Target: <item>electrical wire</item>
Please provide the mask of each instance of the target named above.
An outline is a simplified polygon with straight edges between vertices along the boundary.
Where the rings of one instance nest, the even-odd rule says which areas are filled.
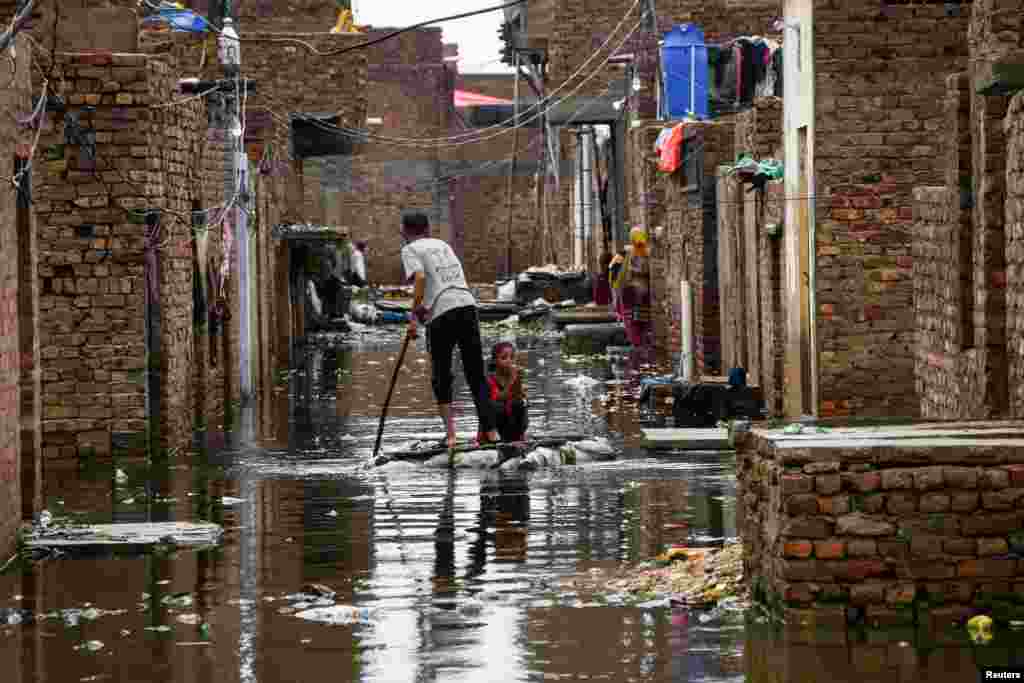
[[[459,147],[471,144],[476,144],[497,138],[510,132],[519,127],[523,127],[543,116],[573,96],[595,77],[613,56],[632,36],[639,28],[643,20],[636,23],[632,29],[619,44],[597,68],[582,80],[578,84],[572,91],[546,109],[537,113],[514,125],[506,127],[496,133],[479,137],[474,139],[457,142],[437,144],[433,143],[409,142],[404,139],[373,135],[366,132],[330,124],[311,116],[301,117],[322,130],[348,136],[361,141],[369,140],[387,142],[394,145],[418,148],[443,149]]]
[[[551,101],[565,88],[574,81],[588,68],[592,61],[605,51],[625,24],[633,10],[640,4],[641,0],[634,0],[634,2],[609,34],[606,40],[578,67],[547,95],[533,103],[520,112],[518,117],[520,121],[534,110],[545,107]],[[539,117],[534,116],[523,123],[515,123],[511,126],[506,125],[518,118],[514,116],[496,124],[468,133],[432,138],[398,138],[382,136],[376,136],[365,129],[346,129],[354,135],[360,135],[373,139],[379,139],[397,143],[442,143],[476,137],[492,130],[501,129],[505,132],[510,132],[513,126],[523,125]],[[599,70],[603,68],[637,30],[644,19],[645,11],[639,22],[627,35],[584,81],[588,80]],[[539,114],[546,113],[579,90],[583,84],[579,84],[570,94]]]
[[[0,51],[6,50],[17,35],[24,27],[31,17],[32,10],[35,0],[27,0],[23,8],[13,16],[8,29],[0,37]]]
[[[269,38],[265,37],[255,38],[238,38],[239,42],[282,42],[301,45],[313,54],[320,57],[335,56],[358,50],[365,49],[411,31],[439,23],[461,19],[489,13],[524,4],[530,0],[514,0],[507,3],[453,15],[432,19],[405,27],[376,38],[353,45],[333,50],[323,51],[318,50],[306,41],[292,37]],[[218,34],[222,34],[222,29],[217,28],[207,17],[193,10],[188,10],[204,20],[209,29]],[[156,4],[152,0],[144,0],[145,4],[156,11],[164,8]],[[269,32],[268,35],[277,35]]]
[[[630,16],[643,0],[635,0],[609,34],[606,40],[557,87],[544,98],[533,103],[519,113],[520,119],[536,109],[543,107],[585,71],[588,67],[608,46],[626,23]],[[491,130],[501,129],[501,135],[513,129],[506,125],[516,117],[512,118],[472,132],[434,138],[389,138],[382,136],[376,136],[365,129],[344,128],[343,130],[351,137],[370,139],[379,139],[398,144],[407,143],[430,147],[434,143],[442,143],[477,137]],[[627,39],[622,41],[602,62],[596,69],[602,69],[613,56],[637,30],[650,10],[643,10],[640,21],[627,35]],[[427,22],[405,28],[376,40],[380,42],[389,37],[425,26],[435,22]],[[504,5],[463,15],[454,15],[459,18],[486,11],[493,11],[509,6],[520,4],[528,0],[519,0],[508,5]],[[221,34],[221,30],[212,25],[208,19],[202,15],[197,15],[204,19],[212,31]],[[334,53],[320,53],[296,38],[295,41],[307,45],[311,51],[320,56],[327,56]],[[265,38],[248,39],[253,42],[267,42]],[[150,0],[144,1],[156,10],[157,6]],[[566,97],[571,96],[581,88],[581,84]],[[540,117],[536,116],[526,121],[527,123]],[[553,106],[560,104],[565,98],[556,102]],[[493,138],[481,137],[481,141]],[[246,42],[245,38],[240,38],[241,42]],[[550,108],[539,114],[546,113]]]

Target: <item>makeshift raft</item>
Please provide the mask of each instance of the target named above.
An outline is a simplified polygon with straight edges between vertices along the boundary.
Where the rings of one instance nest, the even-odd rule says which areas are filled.
[[[579,434],[563,434],[539,437],[525,442],[492,444],[481,446],[471,443],[458,444],[451,452],[442,444],[435,442],[417,442],[411,447],[384,453],[377,457],[374,464],[380,466],[395,462],[418,462],[428,466],[450,466],[483,469],[532,469],[561,465],[570,465],[584,462],[614,459],[614,450],[605,438],[589,438]]]
[[[113,524],[56,526],[44,529],[36,529],[25,538],[25,545],[30,548],[94,549],[104,547],[144,550],[151,546],[160,545],[187,547],[204,547],[216,545],[223,535],[223,529],[219,525],[210,523],[160,522],[156,523],[123,523]]]

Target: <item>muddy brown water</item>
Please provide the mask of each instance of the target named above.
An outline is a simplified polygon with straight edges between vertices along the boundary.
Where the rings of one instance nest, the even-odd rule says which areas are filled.
[[[608,436],[619,452],[616,461],[525,474],[397,468],[384,471],[365,468],[400,339],[393,334],[309,351],[283,384],[255,407],[242,410],[237,427],[223,434],[213,426],[197,435],[195,450],[160,463],[118,462],[48,468],[45,493],[50,511],[94,521],[212,520],[225,526],[224,542],[216,549],[132,556],[78,555],[47,559],[0,575],[0,681],[15,683],[82,681],[155,681],[200,683],[306,681],[806,681],[977,680],[978,652],[960,641],[927,647],[911,632],[822,634],[774,627],[756,613],[707,613],[584,602],[559,588],[559,577],[591,568],[650,557],[671,543],[716,546],[736,534],[732,454],[650,454],[640,449],[637,415],[615,397],[619,373],[604,363],[563,358],[556,342],[523,338],[520,359],[528,368],[532,430],[569,430]],[[427,357],[421,343],[408,354],[385,434],[387,445],[439,431],[429,387]],[[318,607],[319,595],[299,596],[307,584],[323,584],[337,593],[327,604],[353,605],[362,610],[355,624],[326,624],[299,619],[295,611]],[[1016,639],[1002,633],[984,655],[1001,663],[1017,663]],[[614,382],[584,394],[567,386],[565,380],[582,375]],[[459,397],[459,430],[475,430],[464,386]]]

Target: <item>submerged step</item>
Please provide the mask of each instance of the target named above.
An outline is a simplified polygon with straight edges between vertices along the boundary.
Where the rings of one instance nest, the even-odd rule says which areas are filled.
[[[729,430],[722,428],[651,428],[641,430],[643,435],[643,445],[648,448],[655,449],[711,450],[722,450],[731,448],[729,441]]]

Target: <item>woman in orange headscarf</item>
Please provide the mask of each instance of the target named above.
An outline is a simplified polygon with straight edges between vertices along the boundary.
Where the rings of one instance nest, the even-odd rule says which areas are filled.
[[[620,296],[623,320],[631,344],[635,347],[647,346],[652,343],[650,252],[647,233],[641,226],[635,226],[630,233],[631,246],[629,252],[622,261],[622,266],[613,279],[613,286],[621,292]]]

